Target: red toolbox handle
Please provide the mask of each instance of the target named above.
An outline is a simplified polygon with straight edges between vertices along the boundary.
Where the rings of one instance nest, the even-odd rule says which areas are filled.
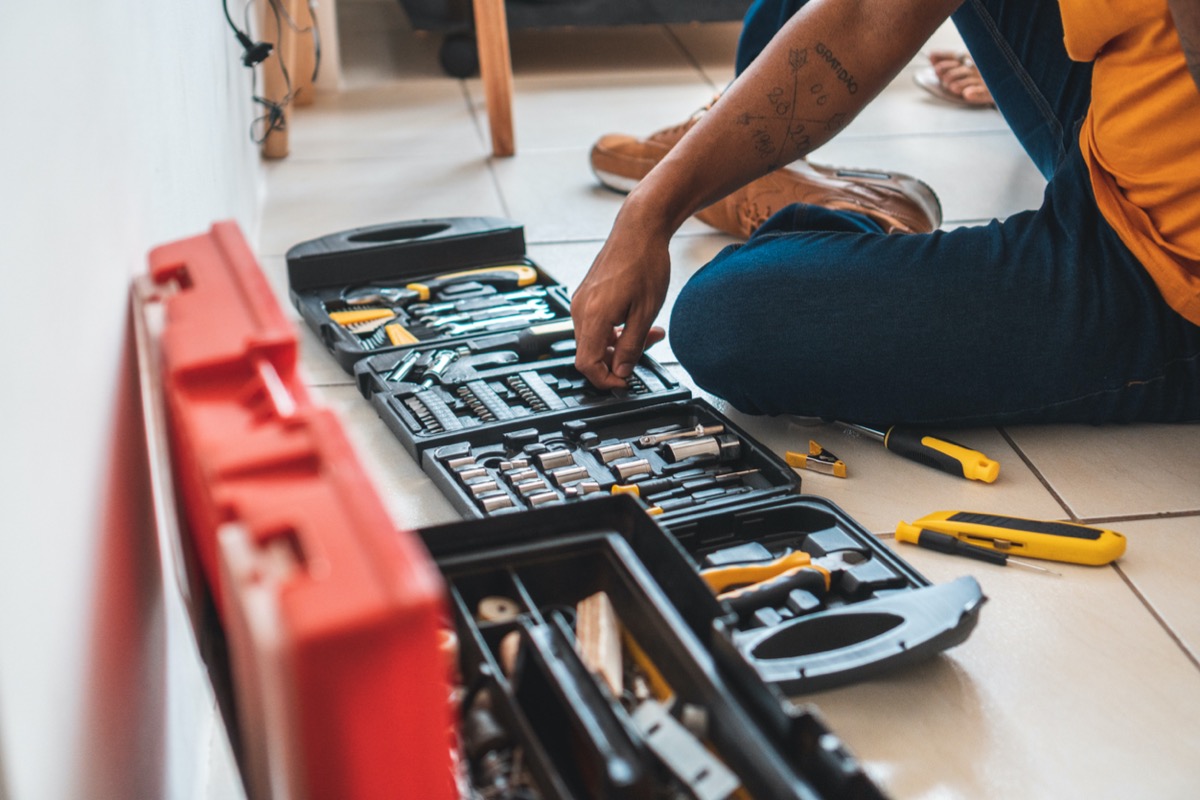
[[[151,278],[163,291],[162,371],[175,481],[192,543],[228,638],[240,727],[246,735],[247,779],[254,797],[453,797],[449,666],[437,643],[448,620],[441,576],[417,536],[396,528],[333,413],[315,405],[297,374],[297,338],[235,222],[220,222],[206,234],[163,245],[150,253]]]

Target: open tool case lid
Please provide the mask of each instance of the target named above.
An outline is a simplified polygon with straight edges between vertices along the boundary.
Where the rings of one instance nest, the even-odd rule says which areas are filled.
[[[801,579],[758,594],[725,601],[734,614],[714,621],[713,651],[732,672],[753,674],[792,697],[855,682],[929,657],[964,641],[974,628],[985,599],[975,578],[964,577],[947,584],[934,585],[831,502],[808,494],[767,499],[716,511],[699,511],[664,517],[662,522],[706,573],[734,563],[751,567],[781,558],[799,556],[830,572],[828,588],[815,581],[800,589]]]
[[[242,743],[240,762],[252,797],[453,797],[449,671],[437,644],[445,615],[444,584],[419,539],[396,530],[334,415],[313,403],[296,373],[297,341],[235,223],[224,222],[205,234],[159,247],[150,254],[150,282],[137,309],[162,304],[160,358],[149,369],[160,371],[170,464],[185,526],[186,552],[194,552],[228,646],[228,664],[217,664],[232,673],[234,714]]]
[[[547,508],[522,514],[428,528],[419,531],[447,579],[460,639],[460,662],[464,684],[473,687],[463,706],[469,709],[476,694],[486,694],[489,709],[507,733],[495,739],[520,746],[541,796],[550,798],[661,797],[663,763],[673,761],[678,774],[693,774],[692,797],[725,797],[729,792],[704,791],[728,771],[755,798],[876,798],[882,795],[812,708],[791,703],[750,673],[725,671],[713,656],[714,624],[728,615],[697,575],[689,557],[630,497],[612,497],[591,502],[585,515],[570,507]],[[643,675],[656,675],[653,704],[630,690],[617,697],[607,683],[589,671],[577,653],[571,617],[576,604],[597,592],[606,593],[623,633],[623,658]],[[657,726],[639,727],[643,712],[660,701],[703,721],[691,735],[701,740],[719,763],[680,764],[688,734],[656,747]],[[506,599],[513,611],[501,618],[482,616],[483,603]]]
[[[436,343],[452,347],[466,339],[507,329],[502,322],[459,333],[460,326],[433,327],[435,321],[412,312],[415,305],[443,302],[484,300],[509,291],[517,295],[538,294],[523,300],[539,304],[539,321],[569,320],[569,301],[563,288],[526,256],[523,228],[507,220],[487,217],[457,217],[406,221],[358,228],[334,233],[293,246],[286,254],[290,298],[307,324],[346,371],[351,372],[355,362],[369,355],[401,351],[411,346]],[[382,299],[377,303],[358,303],[375,288],[398,289],[440,276],[503,267],[525,267],[530,276],[507,289],[465,280],[431,297],[399,302]],[[351,323],[337,321],[338,315],[379,310],[392,316]]]

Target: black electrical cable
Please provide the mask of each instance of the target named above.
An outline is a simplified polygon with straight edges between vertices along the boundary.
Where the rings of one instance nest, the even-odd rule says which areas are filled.
[[[270,43],[253,41],[250,36],[237,27],[233,21],[228,8],[228,0],[222,0],[222,5],[225,17],[229,26],[244,50],[242,61],[245,66],[252,67],[260,63],[266,59],[273,49]]]

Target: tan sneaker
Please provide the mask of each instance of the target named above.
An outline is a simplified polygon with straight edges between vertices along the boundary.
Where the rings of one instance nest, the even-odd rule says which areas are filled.
[[[712,105],[711,103],[683,123],[660,130],[643,139],[623,134],[608,134],[601,137],[593,146],[590,156],[591,167],[598,180],[606,187],[618,192],[629,193],[669,151]]]
[[[889,233],[928,233],[938,228],[942,220],[941,205],[936,195],[928,185],[908,175],[867,170],[856,170],[819,166],[800,161],[756,180],[696,214],[697,218],[727,234],[746,239],[771,216],[786,206],[795,203],[806,203],[832,209],[859,212],[874,219]]]

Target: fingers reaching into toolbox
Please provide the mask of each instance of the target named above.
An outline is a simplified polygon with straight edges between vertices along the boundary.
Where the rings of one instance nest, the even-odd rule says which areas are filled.
[[[622,388],[645,348],[662,339],[666,333],[651,326],[665,300],[670,274],[669,237],[647,231],[626,231],[624,236],[615,234],[632,225],[623,207],[614,226],[614,233],[604,245],[572,300],[572,315],[575,322],[577,345],[576,368],[598,388]]]

